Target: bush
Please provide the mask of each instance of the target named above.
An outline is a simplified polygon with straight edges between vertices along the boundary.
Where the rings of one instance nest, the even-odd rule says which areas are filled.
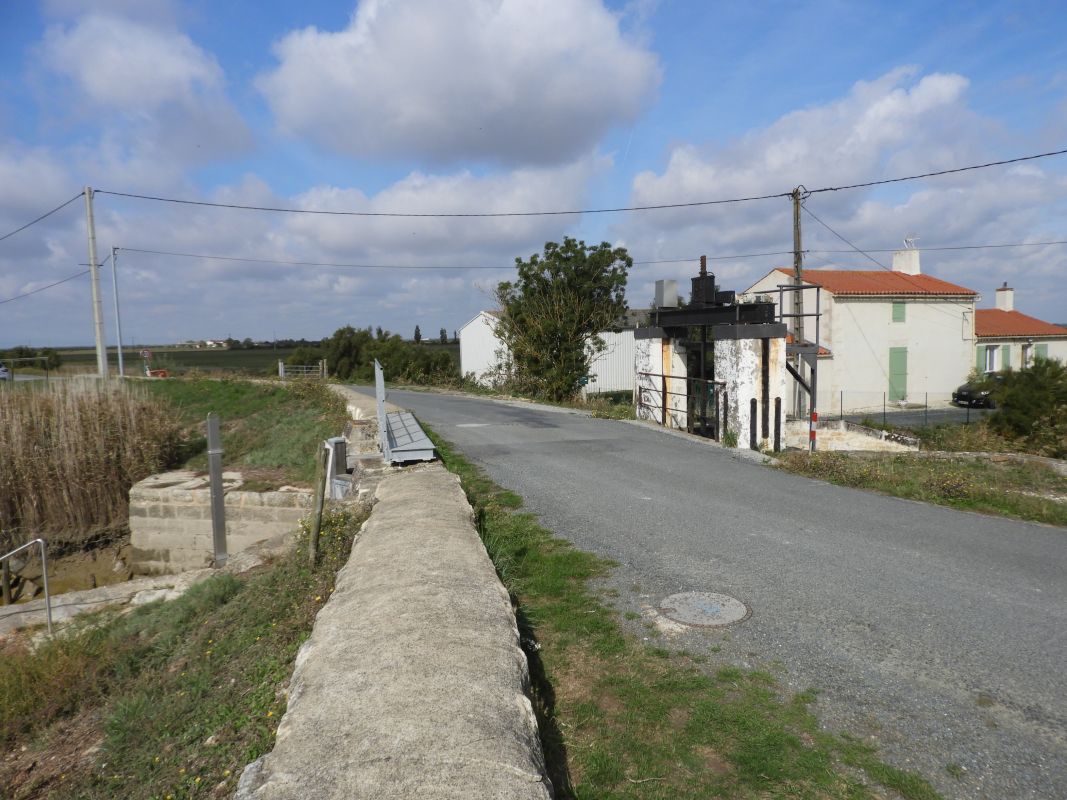
[[[1024,440],[1032,451],[1045,455],[1060,458],[1067,456],[1067,368],[1057,360],[1039,359],[1028,369],[1003,373],[1002,380],[996,392],[997,410],[990,416],[989,423],[994,430],[1004,435]]]
[[[393,381],[435,385],[456,385],[461,380],[454,358],[446,351],[415,346],[398,336],[381,330],[376,336],[370,329],[357,329],[347,326],[336,331],[324,344],[330,374],[344,380],[369,381],[373,379],[373,364],[376,359],[381,363],[387,377]]]

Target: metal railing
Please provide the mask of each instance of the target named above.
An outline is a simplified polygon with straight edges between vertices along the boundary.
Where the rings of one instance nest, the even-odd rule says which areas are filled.
[[[325,379],[327,376],[326,360],[323,360],[316,364],[306,365],[291,365],[281,361],[278,362],[278,374],[280,378],[315,379]]]
[[[6,602],[10,602],[10,584],[8,563],[9,559],[20,552],[36,545],[40,546],[40,552],[45,600],[48,635],[52,636],[52,615],[50,595],[48,580],[48,569],[46,551],[47,544],[43,538],[37,538],[26,543],[4,555],[0,556],[0,562],[3,566],[3,595]]]
[[[686,413],[686,431],[721,441],[723,431],[719,422],[726,417],[725,409],[720,417],[720,395],[725,399],[724,382],[684,376],[675,376],[646,372],[638,372],[635,400],[639,417],[641,409],[659,413],[661,425],[667,426],[670,413]],[[670,397],[685,397],[684,407],[674,408],[670,403]],[[671,381],[685,381],[685,391],[673,391]]]

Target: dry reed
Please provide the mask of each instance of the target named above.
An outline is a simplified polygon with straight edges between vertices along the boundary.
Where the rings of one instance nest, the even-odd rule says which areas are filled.
[[[80,379],[53,382],[45,386],[17,386],[0,392],[0,548],[41,535],[54,544],[71,546],[126,525],[128,518],[128,490],[132,484],[170,463],[180,442],[179,428],[164,402],[148,394],[140,387],[119,382]]]

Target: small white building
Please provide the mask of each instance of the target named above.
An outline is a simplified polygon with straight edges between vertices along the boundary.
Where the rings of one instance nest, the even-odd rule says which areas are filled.
[[[816,409],[825,413],[875,411],[885,403],[949,403],[952,391],[964,382],[975,362],[975,291],[921,273],[918,250],[911,249],[895,252],[892,270],[804,270],[804,283],[820,287],[819,353]],[[779,285],[792,283],[792,269],[775,269],[747,289],[741,297],[751,299],[764,294],[779,304]],[[816,311],[816,289],[804,290],[804,313]],[[804,323],[805,340],[815,343],[815,320],[808,317]],[[787,313],[792,311],[790,292],[783,293]]]
[[[1045,322],[1014,310],[1014,290],[1005,284],[996,290],[996,307],[992,309],[977,309],[975,319],[976,344],[974,366],[979,373],[988,373],[1010,368],[1027,368],[1038,358],[1054,359],[1067,363],[1067,328]]]
[[[483,311],[459,328],[460,350],[460,367],[462,375],[472,374],[476,381],[486,385],[490,384],[494,373],[498,372],[508,356],[507,345],[495,334],[499,315],[494,311]],[[604,331],[599,334],[606,346],[604,350],[595,356],[590,365],[590,378],[586,390],[590,394],[620,391],[634,391],[634,334],[632,329],[614,331]]]

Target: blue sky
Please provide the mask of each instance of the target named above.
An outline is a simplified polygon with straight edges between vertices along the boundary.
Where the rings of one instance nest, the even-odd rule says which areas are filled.
[[[279,3],[149,0],[51,0],[0,5],[0,236],[66,200],[87,184],[103,190],[251,205],[386,212],[493,212],[631,206],[768,194],[919,173],[1067,148],[1067,12],[1058,3],[767,3],[438,0]],[[789,250],[792,245],[789,204],[782,200],[678,210],[496,219],[391,219],[272,214],[135,201],[98,193],[95,200],[100,259],[117,246],[125,339],[154,343],[217,337],[324,337],[343,324],[380,326],[399,332],[453,330],[490,303],[491,287],[513,274],[512,261],[566,235],[626,245],[638,263],[630,274],[629,301],[646,306],[655,278],[689,278],[699,257]],[[831,227],[862,248],[889,249],[916,233],[921,247],[1066,240],[1067,156],[873,189],[813,195],[807,206]],[[1016,308],[1049,321],[1067,322],[1067,245],[922,253],[923,272],[978,290],[986,307],[1003,281],[1016,288]],[[77,203],[0,244],[0,300],[37,289],[79,271],[87,259],[83,205]],[[0,346],[90,343],[92,334],[88,279],[83,277],[0,306]],[[876,268],[862,254],[839,253],[842,243],[805,216],[809,267]],[[741,291],[788,256],[715,260],[721,284]],[[152,255],[138,249],[262,259],[419,267],[369,270],[289,266]],[[107,337],[113,342],[110,269],[103,272]]]

